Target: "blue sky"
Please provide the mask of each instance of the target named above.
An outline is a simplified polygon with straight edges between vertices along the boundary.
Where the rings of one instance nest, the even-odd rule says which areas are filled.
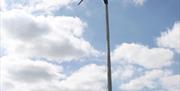
[[[111,38],[112,48],[113,48],[118,44],[125,42],[137,42],[145,44],[145,45],[156,46],[155,42],[154,44],[154,39],[161,34],[159,32],[166,31],[167,26],[171,26],[175,23],[174,22],[180,19],[178,1],[174,0],[168,0],[163,2],[159,0],[160,1],[146,1],[143,6],[139,6],[129,5],[124,6],[120,1],[116,0],[112,1],[110,1],[110,18]],[[82,12],[75,15],[76,16],[82,17],[83,20],[87,21],[90,28],[85,34],[87,37],[87,39],[90,39],[94,45],[101,49],[104,47],[104,29],[104,7],[101,1],[98,1],[94,0],[95,4],[90,1],[86,3],[88,8],[92,9],[93,10],[88,10],[92,15],[88,17],[87,15],[86,17],[86,11],[81,11],[80,7],[76,8],[75,12]],[[96,41],[92,40],[96,39]]]
[[[106,71],[105,20],[105,10],[102,0],[86,0],[79,6],[77,6],[78,0],[1,0],[0,16],[1,20],[1,24],[0,39],[1,43],[0,48],[1,69],[0,86],[1,91],[106,91],[107,85]],[[113,91],[180,91],[180,69],[179,71],[180,63],[180,39],[180,0],[109,0],[110,25],[112,69],[113,85]]]

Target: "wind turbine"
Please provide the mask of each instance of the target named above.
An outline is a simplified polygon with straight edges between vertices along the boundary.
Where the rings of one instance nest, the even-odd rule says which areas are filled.
[[[110,50],[111,52],[110,47],[110,41],[109,26],[109,15],[108,4],[108,0],[103,0],[105,5],[105,9],[106,17],[105,15],[106,23],[106,40],[107,54],[107,73],[108,87],[108,91],[112,91],[112,84],[111,69],[111,59]],[[77,4],[79,5],[84,1],[82,0]]]

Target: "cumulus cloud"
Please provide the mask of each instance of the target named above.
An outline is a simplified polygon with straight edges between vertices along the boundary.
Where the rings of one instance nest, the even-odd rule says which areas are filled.
[[[163,87],[164,88],[169,91],[179,91],[180,89],[180,75],[172,75],[168,76],[161,78],[161,82]]]
[[[166,32],[161,33],[161,36],[157,38],[157,45],[161,47],[171,48],[175,49],[179,54],[180,52],[180,22],[179,21],[175,23],[173,27]]]
[[[1,0],[0,7],[0,12],[4,6],[5,8],[5,5],[4,0]]]
[[[130,0],[133,2],[137,5],[143,5],[144,4],[146,0]]]
[[[75,60],[83,57],[90,56],[94,55],[94,56],[98,54],[98,51],[93,48],[88,41],[84,40],[83,37],[83,33],[86,26],[86,24],[77,17],[57,16],[33,16],[30,14],[17,10],[14,10],[10,11],[1,13],[2,17],[3,25],[2,24],[3,31],[0,32],[5,35],[4,38],[6,43],[6,47],[10,49],[10,51],[11,51],[17,54],[25,54],[22,56],[33,57],[43,57],[51,59],[71,60]]]
[[[81,68],[77,71],[75,72],[65,80],[61,83],[65,90],[63,91],[105,91],[106,85],[105,83],[106,79],[105,67],[103,66],[99,66],[95,64],[91,64],[86,66],[85,66]]]
[[[151,89],[156,88],[157,85],[158,87],[159,81],[158,83],[158,79],[164,76],[165,75],[167,74],[161,70],[154,70],[146,72],[143,76],[141,76],[138,78],[136,78],[127,83],[122,84],[120,87],[120,89],[124,90],[125,91],[140,91],[145,88],[149,88]]]
[[[145,0],[123,0],[124,3],[129,4],[133,4],[137,6],[141,6],[145,4],[144,3],[147,1]]]
[[[2,85],[1,83],[2,90],[11,91],[105,91],[105,85],[106,87],[105,81],[106,77],[105,68],[104,66],[99,66],[95,64],[90,64],[82,67],[78,70],[73,72],[73,73],[68,76],[63,73],[63,69],[61,65],[57,65],[43,61],[34,61],[29,59],[23,58],[19,58],[11,56],[12,57],[6,56],[2,57],[0,63],[2,64],[1,71],[3,78],[2,80],[1,78]]]
[[[116,67],[118,68],[113,69],[113,73],[111,74],[113,74],[113,78],[114,80],[118,79],[119,80],[124,81],[132,77],[133,77],[133,76],[135,73],[135,67],[131,66],[133,65],[128,65],[124,66],[122,65],[120,66]]]
[[[53,65],[55,64],[48,63],[44,61],[35,61],[28,59],[24,58],[20,58],[12,56],[4,56],[0,58],[1,59],[0,64],[1,62],[1,72],[2,80],[1,78],[2,83],[3,84],[1,84],[3,88],[1,89],[8,91],[22,91],[27,90],[25,91],[30,91],[32,90],[28,90],[32,87],[30,86],[29,85],[29,89],[25,88],[28,87],[28,84],[32,84],[37,85],[48,83],[59,80],[62,80],[65,76],[66,75],[62,74],[63,70],[61,66]],[[24,85],[25,87],[23,87]]]
[[[2,23],[1,24],[1,29],[0,34],[2,35],[0,40],[3,41],[3,47],[7,52],[7,54],[0,57],[1,71],[0,69],[1,75],[0,81],[1,81],[0,87],[2,91],[6,90],[7,91],[104,91],[105,85],[105,71],[104,66],[99,66],[94,64],[81,67],[80,69],[75,71],[71,74],[67,75],[68,74],[63,73],[63,68],[60,64],[56,65],[53,61],[54,65],[48,61],[42,59],[61,60],[68,61],[75,60],[79,60],[85,57],[97,56],[99,53],[89,42],[84,39],[83,34],[87,25],[87,24],[77,17],[65,16],[56,16],[52,14],[45,14],[38,15],[39,12],[50,12],[65,7],[69,7],[70,4],[78,0],[14,0],[3,0],[3,3],[0,14]],[[40,56],[40,60],[38,60]]]
[[[60,8],[65,7],[69,7],[70,5],[71,4],[79,0],[2,0],[3,4],[2,5],[2,10],[6,10],[19,9],[23,10],[27,12],[49,12],[60,9]]]
[[[152,68],[162,68],[162,67],[170,65],[172,62],[173,56],[173,52],[167,49],[161,48],[148,48],[147,46],[139,45],[141,44],[130,43],[132,44],[123,43],[122,45],[118,46],[117,47],[113,52],[112,55],[113,60],[117,62],[122,60],[128,63],[135,64],[137,64],[144,67],[145,68],[151,69]]]
[[[17,10],[13,10],[13,11],[6,12],[2,12],[1,14],[3,18],[2,19],[2,28],[6,29],[3,31],[7,30],[8,33],[6,34],[11,34],[9,35],[13,38],[15,38],[23,40],[30,40],[34,38],[38,37],[44,34],[48,33],[49,29],[49,27],[48,23],[46,23],[47,21],[40,20],[39,18],[36,18],[30,15],[29,15]]]

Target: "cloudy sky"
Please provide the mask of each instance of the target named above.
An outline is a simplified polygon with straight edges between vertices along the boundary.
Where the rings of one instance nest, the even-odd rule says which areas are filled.
[[[0,48],[0,91],[107,91],[106,62],[105,30],[104,9],[103,0],[85,0],[80,6],[76,6],[79,0],[0,0],[0,39],[1,43]],[[111,44],[112,68],[113,91],[180,91],[180,9],[180,0],[109,0]]]

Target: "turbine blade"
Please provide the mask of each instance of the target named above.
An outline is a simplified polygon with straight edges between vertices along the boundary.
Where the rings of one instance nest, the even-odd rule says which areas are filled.
[[[82,0],[77,4],[79,5],[84,1]]]

